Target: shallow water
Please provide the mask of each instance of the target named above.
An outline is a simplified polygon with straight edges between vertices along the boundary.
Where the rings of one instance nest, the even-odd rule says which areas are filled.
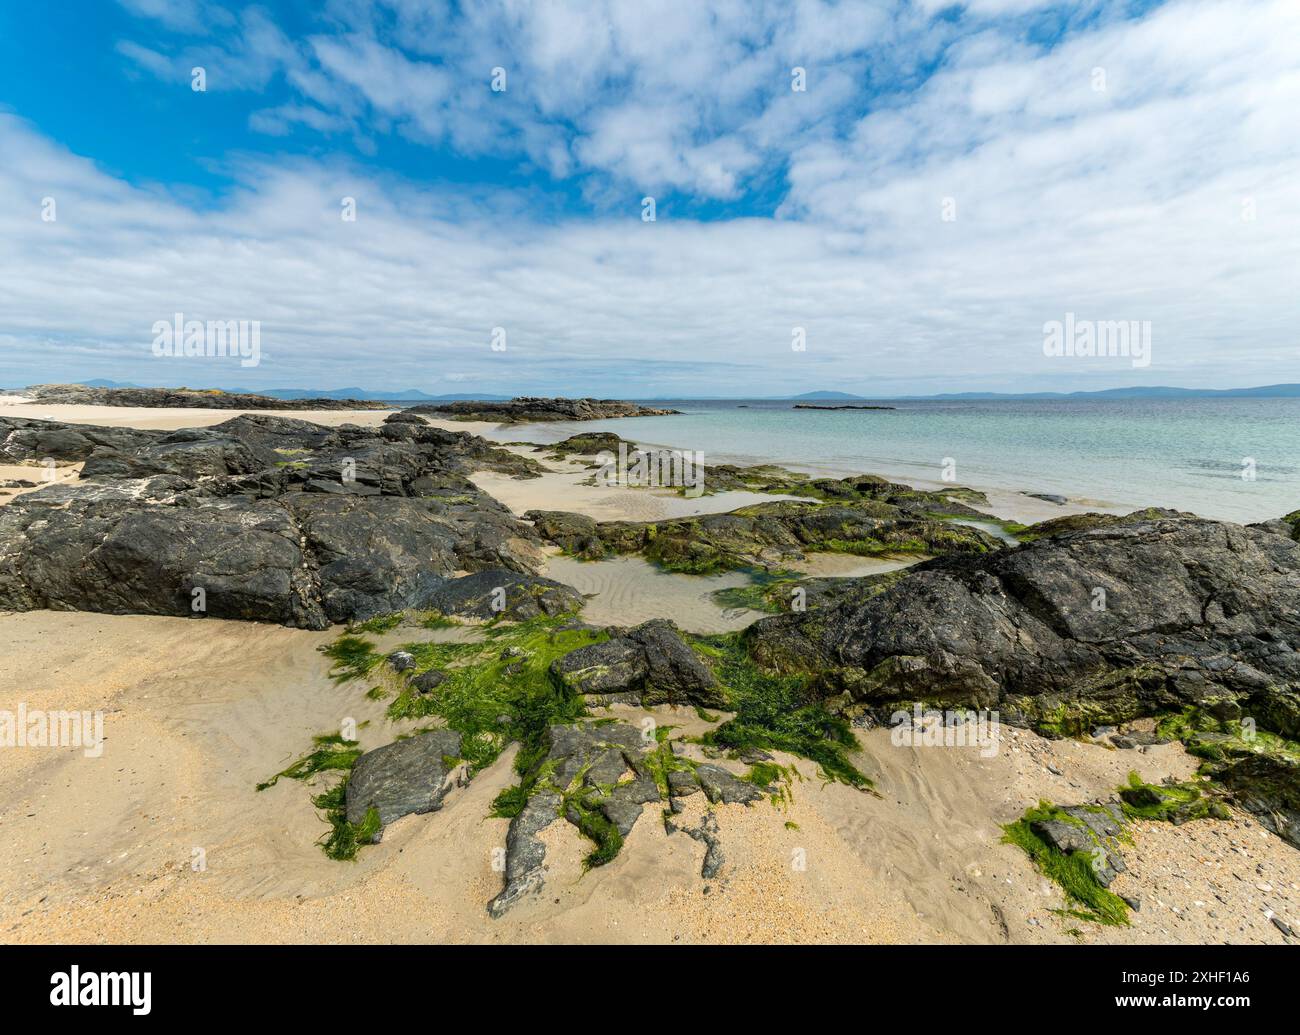
[[[510,427],[496,437],[552,442],[578,431],[612,431],[634,441],[704,452],[706,464],[776,462],[804,470],[830,474],[875,473],[914,483],[942,483],[945,461],[951,461],[956,483],[982,488],[1051,493],[1124,507],[1163,506],[1192,511],[1207,517],[1244,522],[1279,516],[1300,507],[1300,399],[1235,398],[1170,400],[888,401],[896,410],[794,411],[791,403],[745,400],[658,402],[685,412],[676,416]]]

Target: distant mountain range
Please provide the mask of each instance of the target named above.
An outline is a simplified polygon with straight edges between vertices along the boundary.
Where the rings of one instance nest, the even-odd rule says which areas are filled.
[[[865,396],[837,391],[814,391],[792,396],[762,397],[772,401],[852,401],[856,400],[943,401],[1041,400],[1090,398],[1103,399],[1168,399],[1214,397],[1221,398],[1300,398],[1300,383],[1282,383],[1248,388],[1208,389],[1161,386],[1117,388],[1091,391],[1010,393],[996,392],[969,392],[895,396]],[[375,400],[402,402],[436,402],[462,400],[496,402],[509,400],[513,396],[469,392],[432,395],[416,389],[402,389],[387,391],[351,387],[338,389],[224,389],[230,392],[249,392],[289,400],[313,398]],[[145,386],[94,378],[80,383],[93,387],[118,388],[136,388]],[[663,401],[642,399],[638,401]]]
[[[1286,398],[1300,397],[1300,383],[1284,383],[1257,387],[1224,389],[1200,389],[1160,386],[1119,388],[1091,391],[1018,393],[975,392],[899,397],[916,400],[994,400],[998,399],[1019,400],[1088,398],[1135,399],[1197,398],[1208,397],[1231,398],[1235,397]]]
[[[464,400],[479,401],[507,401],[513,396],[476,393],[457,393],[438,395],[430,395],[416,389],[407,389],[388,391],[350,387],[330,390],[300,389],[240,389],[226,388],[221,390],[236,394],[249,393],[287,400],[314,398],[423,402]],[[91,379],[77,383],[92,387],[115,388],[130,388],[151,387],[103,379]]]

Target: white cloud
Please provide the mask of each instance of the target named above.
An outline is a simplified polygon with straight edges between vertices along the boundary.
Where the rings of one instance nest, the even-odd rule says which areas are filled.
[[[1047,50],[985,23],[957,41],[877,4],[811,16],[812,4],[763,8],[677,6],[579,24],[567,5],[510,4],[466,53],[485,86],[469,90],[454,72],[397,52],[374,37],[368,12],[352,6],[346,34],[295,45],[266,22],[249,21],[231,50],[252,63],[235,78],[255,83],[273,63],[311,100],[265,108],[254,116],[262,132],[372,130],[385,121],[416,137],[472,142],[500,117],[529,155],[557,175],[603,173],[616,206],[601,216],[559,218],[534,194],[424,187],[330,163],[234,163],[242,185],[221,207],[194,209],[173,196],[131,187],[44,139],[16,117],[0,117],[0,269],[7,338],[0,338],[0,366],[8,383],[56,376],[241,385],[438,386],[445,379],[484,390],[632,391],[643,376],[665,394],[836,387],[867,392],[1137,383],[1244,384],[1295,379],[1300,331],[1300,141],[1293,129],[1300,98],[1300,10],[1287,3],[1186,0],[1130,22],[1104,18]],[[148,328],[178,309],[196,317],[261,319],[266,362],[252,373],[153,359]],[[1042,355],[1042,324],[1072,311],[1085,319],[1153,321],[1154,360],[1147,371],[1106,363],[1065,365]],[[639,197],[661,185],[726,199],[786,162],[786,197],[776,217],[693,223],[661,206],[658,223],[641,223]],[[883,74],[853,57],[867,40],[894,47],[902,39],[948,43],[944,64],[918,90],[892,89],[862,109],[859,77]],[[507,35],[517,48],[509,95],[493,98],[484,84]],[[430,32],[427,5],[402,4],[397,35]],[[809,54],[810,92],[788,92],[790,51]],[[764,12],[790,31],[754,37]],[[357,198],[358,222],[339,219],[341,197]],[[493,326],[508,329],[508,351],[489,351]],[[808,352],[790,351],[792,327],[807,328]],[[58,223],[41,222],[40,201],[58,199]],[[680,63],[656,68],[652,54],[680,56]],[[944,198],[956,202],[956,221],[942,219]],[[1105,91],[1093,90],[1095,68],[1105,69]]]

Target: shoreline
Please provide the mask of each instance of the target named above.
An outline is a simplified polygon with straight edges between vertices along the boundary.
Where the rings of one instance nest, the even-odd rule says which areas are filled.
[[[574,462],[546,462],[560,470],[541,476],[546,488],[528,488],[528,483],[485,472],[475,475],[475,483],[519,514],[530,509],[575,510],[605,520],[653,520],[721,512],[758,502],[799,497],[761,493],[721,493],[690,499],[670,490],[580,485],[590,472]],[[247,412],[303,420],[331,427],[347,424],[378,428],[393,410],[266,411],[229,409],[149,408],[31,403],[13,403],[0,410],[0,415],[88,424],[162,430],[211,426]],[[969,482],[950,484],[932,480],[896,477],[885,470],[854,470],[826,465],[778,463],[790,471],[822,477],[846,477],[871,473],[920,489],[941,492],[961,485],[985,493],[990,503],[971,505],[991,516],[1029,524],[1055,517],[1084,512],[1125,513],[1138,508],[1083,498],[1058,505],[1008,489],[988,488]],[[591,429],[583,422],[511,424],[438,418],[420,414],[431,425],[445,430],[470,432],[523,456],[539,458],[532,445],[546,446]],[[717,462],[750,466],[777,462],[757,457],[720,454]],[[631,437],[638,445],[669,449],[683,447]]]

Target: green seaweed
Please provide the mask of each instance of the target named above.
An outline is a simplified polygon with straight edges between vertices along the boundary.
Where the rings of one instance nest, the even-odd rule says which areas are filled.
[[[825,778],[861,788],[872,788],[871,780],[850,761],[848,754],[859,747],[848,722],[808,696],[805,677],[773,675],[761,670],[747,654],[739,634],[688,637],[689,642],[710,662],[733,703],[735,716],[701,738],[703,743],[738,752],[749,750],[781,750],[814,761]]]
[[[368,809],[360,824],[352,824],[346,818],[346,792],[347,778],[342,782],[312,798],[313,805],[324,810],[331,829],[317,842],[329,858],[338,861],[354,861],[361,846],[372,842],[382,826],[378,810],[373,806]]]
[[[389,632],[401,625],[405,618],[405,612],[399,611],[375,616],[363,622],[349,626],[347,631],[354,634],[359,633],[381,634]]]
[[[373,643],[355,635],[346,634],[332,643],[317,649],[334,662],[330,672],[330,677],[339,683],[365,676],[383,661],[383,656],[376,651]]]
[[[1127,904],[1117,895],[1101,884],[1094,871],[1092,861],[1085,852],[1062,853],[1033,831],[1033,823],[1055,820],[1082,826],[1080,822],[1049,802],[1044,800],[1025,812],[1021,819],[1004,826],[1003,842],[1014,845],[1025,851],[1043,874],[1060,886],[1068,898],[1082,908],[1060,911],[1067,915],[1111,926],[1125,926],[1129,924]]]
[[[1135,818],[1157,821],[1178,822],[1204,818],[1227,819],[1229,814],[1225,806],[1219,801],[1203,794],[1202,789],[1192,782],[1158,785],[1144,783],[1137,772],[1130,772],[1128,783],[1119,790],[1125,814]]]
[[[341,734],[324,734],[313,737],[314,749],[269,779],[257,785],[256,790],[261,791],[274,786],[282,777],[302,781],[323,771],[345,770],[349,772],[362,752],[355,742],[346,740]]]

